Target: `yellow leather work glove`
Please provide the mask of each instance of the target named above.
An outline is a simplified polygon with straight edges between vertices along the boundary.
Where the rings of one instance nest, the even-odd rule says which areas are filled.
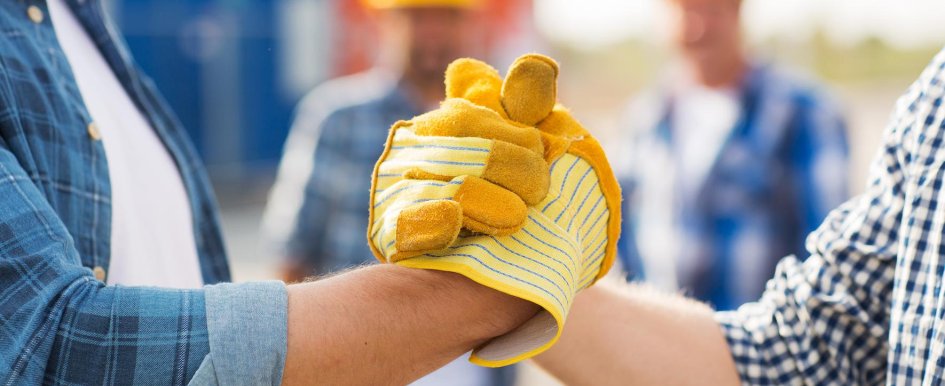
[[[455,241],[461,229],[489,235],[506,235],[515,232],[524,224],[528,205],[538,204],[547,194],[549,181],[548,166],[543,157],[543,145],[538,129],[513,124],[499,117],[495,112],[462,99],[447,99],[438,109],[410,120],[396,123],[392,129],[385,151],[375,169],[373,188],[369,238],[375,253],[382,261],[394,262],[447,247]]]
[[[494,367],[515,363],[544,351],[558,339],[575,294],[604,275],[614,260],[620,224],[620,190],[600,146],[564,108],[555,104],[558,67],[552,59],[537,55],[519,57],[503,81],[496,70],[482,62],[465,58],[452,63],[447,72],[447,99],[438,110],[393,125],[386,149],[375,169],[369,240],[378,259],[409,267],[456,272],[486,286],[538,304],[543,309],[524,325],[475,349],[470,360],[480,365]]]

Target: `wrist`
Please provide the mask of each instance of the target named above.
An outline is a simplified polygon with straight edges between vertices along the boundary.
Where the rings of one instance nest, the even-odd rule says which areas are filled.
[[[466,305],[472,309],[463,314],[477,316],[468,320],[462,321],[469,339],[473,341],[485,341],[504,334],[521,325],[537,312],[540,308],[533,303],[498,291],[475,282],[460,274],[444,271],[410,268],[391,265],[382,265],[375,268],[384,270],[393,275],[397,275],[407,279],[414,288],[443,298],[439,301]]]
[[[288,341],[283,384],[405,384],[491,339],[507,332],[527,320],[537,309],[529,303],[497,292],[456,274],[387,265],[375,265],[354,270],[317,281],[288,286]],[[364,368],[363,363],[372,363],[370,371]]]

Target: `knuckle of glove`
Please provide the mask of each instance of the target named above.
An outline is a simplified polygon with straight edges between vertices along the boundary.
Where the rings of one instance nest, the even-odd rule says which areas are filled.
[[[414,118],[412,128],[417,135],[429,136],[474,137],[504,141],[518,145],[540,154],[544,152],[540,134],[536,128],[526,126],[514,123],[504,119],[496,112],[463,99],[454,98],[444,101],[439,109]]]
[[[463,207],[464,227],[474,232],[496,236],[504,236],[518,231],[523,225],[527,218],[528,210],[524,201],[517,195],[501,187],[480,178],[469,176],[460,187],[456,194],[455,199]]]
[[[461,98],[481,106],[486,107],[505,117],[505,113],[499,100],[499,93],[502,86],[502,80],[497,70],[482,61],[468,58],[462,58],[454,61],[447,67],[445,81],[447,98]]]
[[[482,175],[483,178],[508,189],[518,195],[529,206],[536,205],[547,196],[550,183],[550,178],[548,165],[543,156],[516,145],[496,140]]]
[[[395,262],[426,252],[446,248],[457,239],[463,220],[463,210],[457,202],[445,200],[426,202],[413,205],[402,210],[398,215],[395,242],[397,253],[389,257],[389,262]]]

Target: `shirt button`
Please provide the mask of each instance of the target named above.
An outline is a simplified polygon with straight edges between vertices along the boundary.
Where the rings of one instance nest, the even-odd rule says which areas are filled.
[[[97,266],[93,268],[93,273],[95,278],[100,281],[104,281],[106,274],[106,270],[100,266]]]
[[[28,16],[34,23],[38,24],[42,22],[44,18],[44,14],[42,10],[38,7],[34,5],[28,7],[27,12]]]
[[[96,141],[101,139],[101,134],[97,126],[94,122],[93,122],[88,125],[87,129],[89,137]]]

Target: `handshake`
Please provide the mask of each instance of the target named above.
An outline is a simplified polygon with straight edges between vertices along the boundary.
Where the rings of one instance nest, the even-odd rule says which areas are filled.
[[[368,236],[371,249],[380,261],[408,267],[455,272],[493,289],[537,304],[542,310],[524,324],[474,350],[470,361],[487,367],[505,366],[536,355],[556,343],[575,295],[606,274],[615,257],[620,225],[620,191],[600,144],[556,101],[558,66],[552,59],[538,55],[525,55],[514,62],[503,81],[497,71],[485,63],[469,59],[456,60],[446,71],[446,98],[438,109],[392,126],[386,147],[374,170]]]

